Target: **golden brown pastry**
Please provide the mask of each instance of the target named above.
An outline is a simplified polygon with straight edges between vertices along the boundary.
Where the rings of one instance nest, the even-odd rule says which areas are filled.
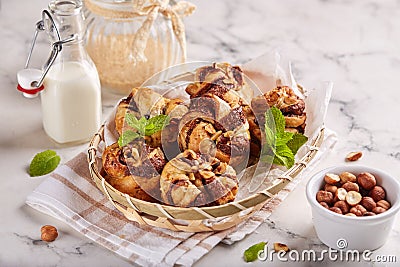
[[[195,77],[195,82],[191,84],[186,88],[186,92],[193,98],[201,96],[207,93],[217,96],[228,103],[232,108],[243,103],[249,103],[253,95],[253,90],[249,87],[245,81],[244,75],[240,67],[231,65],[227,63],[214,63],[213,65],[202,67],[196,70]]]
[[[291,88],[287,86],[279,86],[261,96],[254,98],[251,102],[251,106],[255,114],[264,114],[266,110],[270,107],[274,106],[280,109],[285,117],[286,127],[287,131],[295,132],[304,133],[306,122],[305,104],[304,100],[297,96]],[[260,125],[265,122],[260,121]]]
[[[115,143],[110,146],[106,147],[102,157],[103,167],[104,171],[108,174],[106,180],[114,187],[118,190],[131,196],[136,198],[143,199],[149,195],[153,198],[159,199],[160,195],[159,186],[160,174],[166,162],[164,154],[160,148],[153,148],[147,145],[143,139],[137,139],[121,149],[117,143]]]
[[[142,117],[153,117],[161,114],[168,115],[173,119],[182,118],[182,113],[187,111],[187,108],[184,104],[183,100],[179,99],[169,99],[165,98],[151,89],[147,88],[133,88],[129,96],[121,100],[117,107],[115,119],[116,130],[121,134],[124,127],[125,131],[129,126],[124,124],[126,113],[132,113],[138,120]],[[145,137],[147,144],[153,147],[160,147],[162,142],[161,132],[157,132],[150,136]]]
[[[201,155],[191,150],[186,150],[167,163],[161,175],[160,185],[161,189],[161,196],[164,202],[170,205],[185,207],[195,206],[216,205],[221,205],[230,202],[234,200],[238,190],[238,184],[235,170],[227,164],[218,160],[218,159],[205,154]]]
[[[243,169],[247,164],[250,148],[250,134],[248,130],[249,125],[241,106],[237,106],[231,109],[228,104],[215,95],[205,94],[203,97],[191,99],[190,109],[183,117],[180,123],[180,129],[178,142],[181,151],[190,149],[198,153],[204,153],[213,156],[226,163],[228,163],[238,171]]]

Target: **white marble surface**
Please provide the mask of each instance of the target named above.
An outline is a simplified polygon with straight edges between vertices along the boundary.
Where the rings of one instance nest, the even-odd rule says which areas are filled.
[[[300,83],[309,87],[319,81],[330,80],[334,82],[334,90],[326,121],[326,125],[338,133],[339,141],[331,153],[316,167],[315,172],[326,167],[343,163],[347,151],[362,150],[364,155],[360,163],[384,169],[400,178],[400,122],[398,118],[400,94],[400,1],[390,0],[384,1],[376,0],[354,1],[336,0],[282,1],[196,0],[197,12],[186,20],[189,60],[220,60],[236,63],[242,63],[271,49],[279,49],[293,60],[295,74]],[[27,167],[34,154],[45,149],[55,149],[61,155],[63,163],[86,146],[60,147],[50,142],[42,128],[40,105],[39,99],[25,99],[15,90],[17,70],[23,67],[35,23],[40,17],[40,11],[47,6],[47,0],[2,0],[0,4],[0,49],[1,53],[0,72],[1,95],[0,100],[0,168],[2,172],[0,176],[1,213],[0,220],[0,266],[130,266],[131,264],[85,238],[67,226],[26,206],[24,202],[27,195],[41,182],[42,178],[32,179],[27,174]],[[310,209],[305,198],[306,177],[273,214],[256,232],[234,245],[219,245],[199,261],[195,266],[243,266],[242,254],[245,249],[256,242],[265,241],[286,243],[292,248],[300,250],[312,248],[318,250],[325,248],[318,239],[313,228]],[[395,255],[400,263],[400,216],[386,244],[373,255]],[[53,224],[60,230],[60,237],[56,242],[47,244],[39,240],[42,224]],[[104,116],[116,101],[116,97],[103,95]],[[286,266],[287,263],[255,262],[253,266]],[[330,266],[364,265],[327,262]],[[315,266],[319,263],[292,263],[291,265]],[[40,62],[40,54],[33,62]]]

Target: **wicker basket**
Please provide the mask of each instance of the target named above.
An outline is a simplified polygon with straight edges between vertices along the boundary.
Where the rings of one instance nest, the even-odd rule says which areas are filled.
[[[273,185],[244,199],[219,206],[203,207],[190,207],[186,208],[164,205],[145,201],[134,198],[117,190],[110,185],[100,173],[101,159],[97,152],[100,143],[104,141],[104,124],[97,134],[92,139],[88,151],[88,156],[89,168],[91,176],[97,186],[109,199],[114,206],[128,219],[143,225],[148,225],[165,228],[176,231],[196,232],[209,231],[217,231],[227,229],[240,223],[249,218],[252,214],[261,209],[264,204],[281,190],[305,168],[309,162],[313,159],[322,143],[324,136],[324,128],[319,131],[317,136],[311,143],[305,156],[279,178],[274,181]]]

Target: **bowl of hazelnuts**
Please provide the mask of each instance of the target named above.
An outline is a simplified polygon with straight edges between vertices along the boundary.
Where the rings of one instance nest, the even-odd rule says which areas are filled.
[[[307,198],[311,206],[314,226],[318,236],[321,241],[328,246],[335,249],[357,250],[361,251],[366,250],[373,250],[382,246],[386,241],[392,228],[396,214],[400,208],[400,184],[398,179],[383,171],[373,168],[362,166],[357,166],[346,165],[328,168],[315,174],[309,181],[306,188],[306,192]]]

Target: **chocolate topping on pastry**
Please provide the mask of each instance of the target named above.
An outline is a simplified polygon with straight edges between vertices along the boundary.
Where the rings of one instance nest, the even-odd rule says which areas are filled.
[[[167,163],[161,175],[160,185],[161,189],[161,197],[167,204],[184,207],[194,206],[217,205],[221,205],[234,200],[238,189],[238,183],[236,177],[236,173],[232,167],[225,163],[221,162],[217,159],[208,155],[201,155],[191,150],[186,150]]]
[[[134,192],[144,191],[147,194],[154,198],[160,198],[159,183],[160,175],[166,163],[165,156],[160,148],[153,148],[147,145],[143,139],[137,139],[127,145],[121,148],[116,142],[110,146],[106,147],[102,158],[104,171],[108,174],[107,181],[117,189],[134,197],[141,198],[134,195]]]

